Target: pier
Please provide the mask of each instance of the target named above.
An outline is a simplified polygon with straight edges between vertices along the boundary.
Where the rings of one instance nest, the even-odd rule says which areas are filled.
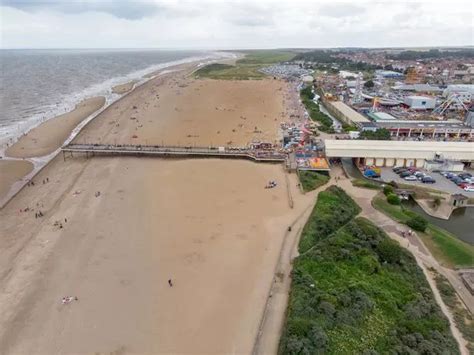
[[[211,158],[244,159],[252,160],[258,162],[281,163],[287,161],[288,154],[274,149],[259,150],[247,148],[225,147],[205,147],[183,146],[136,145],[98,144],[69,144],[61,148],[65,160],[68,152],[72,157],[74,153],[81,153],[87,156],[103,155],[134,156],[145,156],[167,158],[188,158],[192,157]]]

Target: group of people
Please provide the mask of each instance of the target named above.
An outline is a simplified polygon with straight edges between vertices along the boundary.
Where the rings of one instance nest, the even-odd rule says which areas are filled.
[[[40,211],[35,213],[35,217],[36,219],[39,218],[43,217],[45,215]]]
[[[66,296],[62,298],[62,303],[63,305],[68,304],[74,301],[78,301],[78,297],[74,296]]]
[[[407,230],[409,231],[402,231],[402,237],[406,238],[408,236],[412,236],[413,234],[412,230]]]
[[[278,184],[274,181],[269,181],[269,182],[265,187],[266,189],[270,189],[276,187],[277,185]]]

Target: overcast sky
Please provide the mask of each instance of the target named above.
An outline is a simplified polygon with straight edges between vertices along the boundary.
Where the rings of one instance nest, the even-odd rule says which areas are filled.
[[[288,0],[284,1],[232,0],[177,0],[173,1],[147,0],[0,0],[1,48],[200,48],[211,49],[306,47],[361,47],[474,45],[474,1],[445,0],[441,1],[396,1],[308,1]]]

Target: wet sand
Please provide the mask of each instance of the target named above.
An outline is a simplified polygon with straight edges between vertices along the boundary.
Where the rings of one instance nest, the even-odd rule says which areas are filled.
[[[11,157],[22,158],[36,157],[48,155],[59,148],[69,136],[74,128],[87,117],[102,107],[105,103],[105,97],[96,97],[87,99],[78,104],[74,110],[51,119],[34,128],[25,135],[24,135],[15,143],[6,150],[6,155]]]
[[[300,194],[294,173],[287,178],[281,165],[259,164],[247,161],[206,159],[174,160],[125,157],[97,157],[90,159],[78,156],[65,160],[59,155],[37,175],[37,182],[49,177],[49,183],[26,187],[0,211],[0,353],[30,353],[53,354],[78,353],[250,353],[257,333],[286,228],[313,202],[311,196]],[[189,131],[197,132],[196,143],[203,144],[214,137],[217,144],[224,144],[231,139],[236,144],[244,144],[249,139],[277,140],[278,116],[283,108],[280,88],[284,83],[272,80],[237,82],[194,80],[175,73],[155,79],[133,91],[104,111],[82,131],[76,139],[127,143],[135,133],[138,141],[158,142],[166,137],[169,144],[185,143]],[[78,300],[66,305],[60,303],[63,296],[77,296]],[[279,183],[275,189],[264,189],[270,179]],[[294,210],[289,207],[287,185],[294,201]],[[253,125],[267,128],[262,133],[254,132]],[[236,126],[245,120],[252,126]],[[39,210],[45,217],[34,218]],[[172,279],[173,287],[168,286],[168,279]]]
[[[5,160],[1,159],[0,162],[0,201],[3,196],[7,194],[13,184],[17,181],[21,179],[28,174],[33,170],[33,164],[28,161]]]
[[[112,92],[118,94],[124,94],[132,90],[137,81],[130,81],[130,82],[119,85],[112,87]]]

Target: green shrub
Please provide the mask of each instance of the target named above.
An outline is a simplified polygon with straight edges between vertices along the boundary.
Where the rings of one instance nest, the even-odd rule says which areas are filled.
[[[402,250],[399,244],[389,239],[385,239],[377,245],[376,249],[377,253],[382,261],[389,263],[399,263],[401,259]]]
[[[389,193],[387,196],[387,202],[393,205],[400,205],[401,201],[399,197],[395,194],[393,193]]]
[[[408,226],[417,231],[424,232],[425,232],[426,229],[428,224],[427,220],[422,217],[418,215],[413,215],[406,223]]]
[[[383,189],[383,192],[385,196],[389,196],[387,195],[392,194],[394,193],[394,188],[390,185],[385,185]]]

